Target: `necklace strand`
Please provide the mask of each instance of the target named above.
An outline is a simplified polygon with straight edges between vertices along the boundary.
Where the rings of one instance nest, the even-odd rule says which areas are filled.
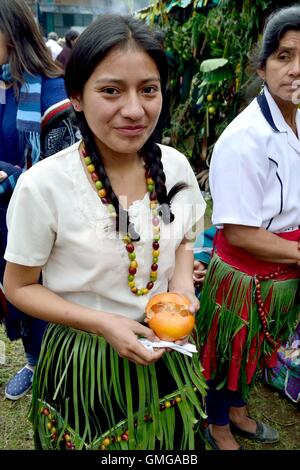
[[[136,259],[135,247],[130,233],[126,233],[123,237],[123,242],[128,255],[129,262],[128,275],[128,286],[132,293],[138,296],[146,295],[152,289],[157,278],[159,252],[160,228],[160,220],[158,216],[158,204],[154,182],[150,174],[149,168],[146,167],[145,174],[147,189],[149,196],[149,202],[152,219],[152,261],[149,279],[149,281],[145,287],[140,288],[136,286],[135,278],[138,267],[138,263]],[[111,217],[116,217],[116,209],[107,196],[107,192],[99,175],[98,174],[90,156],[86,152],[85,148],[82,148],[80,152],[84,160],[84,162],[97,190],[97,193],[102,202],[106,207]]]
[[[256,302],[258,309],[258,313],[261,322],[264,335],[267,342],[269,343],[273,350],[277,350],[280,345],[280,341],[275,339],[270,333],[268,329],[267,319],[267,312],[264,303],[262,299],[261,288],[261,281],[266,281],[270,280],[275,279],[281,274],[283,275],[288,273],[292,269],[290,268],[286,269],[279,269],[273,273],[264,276],[258,275],[255,276],[255,281],[256,289],[255,296]]]

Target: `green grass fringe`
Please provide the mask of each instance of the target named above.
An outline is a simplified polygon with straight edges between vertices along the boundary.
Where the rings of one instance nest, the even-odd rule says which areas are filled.
[[[206,393],[206,386],[197,354],[190,358],[177,352],[165,353],[163,359],[176,385],[173,392],[164,397],[159,397],[159,378],[156,373],[155,364],[145,367],[133,364],[119,358],[115,350],[101,337],[59,325],[49,325],[45,335],[39,360],[34,377],[33,390],[30,418],[33,424],[36,441],[42,449],[67,449],[66,433],[70,437],[72,445],[77,449],[133,449],[151,450],[160,449],[174,450],[174,434],[181,429],[181,449],[194,449],[199,435],[200,424],[205,414],[203,408],[203,397]],[[133,397],[130,380],[130,374],[136,374],[137,391],[138,397]],[[102,421],[95,411],[95,402],[108,423],[107,428],[103,429]],[[175,407],[178,407],[181,423],[175,420]],[[73,418],[73,425],[68,423],[71,414]],[[117,422],[116,415],[124,417]],[[66,397],[67,389],[70,396]],[[47,413],[42,412],[46,407]]]
[[[216,339],[216,353],[218,369],[214,373],[224,378],[224,370],[231,360],[233,339],[244,325],[247,329],[247,337],[243,352],[243,360],[240,377],[239,388],[243,396],[247,399],[250,389],[249,384],[246,383],[246,378],[243,372],[250,357],[250,347],[254,338],[260,335],[262,328],[255,300],[255,293],[256,289],[254,277],[241,273],[222,261],[218,256],[214,255],[207,272],[201,295],[200,309],[196,316],[196,342],[199,349],[205,344],[211,329],[215,316],[219,315]],[[299,279],[294,279],[279,282],[275,280],[261,281],[262,300],[264,301],[271,291],[270,313],[267,317],[268,329],[271,335],[277,340],[286,341],[299,320],[300,307],[298,293]],[[273,352],[271,346],[264,340],[261,349],[258,364]],[[249,289],[251,293],[248,307],[249,315],[247,321],[241,318],[240,313]],[[228,288],[224,293],[221,305],[216,302],[218,288],[224,282],[228,282]],[[220,386],[226,385],[226,378]]]

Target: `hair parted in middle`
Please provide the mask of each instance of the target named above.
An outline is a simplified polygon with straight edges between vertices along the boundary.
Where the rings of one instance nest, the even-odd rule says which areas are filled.
[[[85,85],[94,70],[112,49],[125,49],[131,47],[137,47],[147,53],[155,63],[159,71],[162,96],[164,98],[167,86],[168,76],[168,61],[163,46],[163,36],[162,32],[147,26],[143,21],[131,16],[107,15],[102,15],[84,30],[73,47],[71,56],[65,71],[65,85],[69,98],[82,96]],[[155,140],[155,130],[138,153],[143,159],[155,183],[155,192],[160,206],[159,213],[165,223],[170,223],[175,219],[170,207],[171,201],[177,193],[188,186],[184,183],[176,183],[167,194],[166,179],[161,159],[161,150]],[[127,211],[122,208],[117,197],[112,188],[104,167],[100,154],[96,146],[93,134],[87,123],[83,112],[75,112],[78,125],[80,129],[85,147],[88,152],[106,190],[107,195],[116,210],[116,231],[125,226],[132,239],[138,240],[139,236],[129,219]],[[159,119],[157,127],[161,125],[161,119]]]

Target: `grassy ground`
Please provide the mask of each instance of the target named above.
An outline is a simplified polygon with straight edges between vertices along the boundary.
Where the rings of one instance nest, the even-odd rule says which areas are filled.
[[[15,402],[5,399],[4,392],[5,385],[7,381],[18,369],[24,365],[24,357],[22,345],[20,341],[12,342],[8,342],[5,336],[2,325],[0,327],[0,341],[4,341],[6,352],[6,359],[4,364],[0,364],[0,450],[23,450],[34,449],[32,432],[30,423],[27,418],[28,409],[30,404],[30,394]],[[280,433],[280,441],[272,445],[260,444],[247,440],[240,439],[240,442],[248,449],[257,450],[261,449],[284,450],[300,450],[300,408],[290,402],[285,398],[280,396],[277,392],[266,387],[259,382],[253,390],[249,403],[250,412],[253,417],[264,421],[277,428]]]

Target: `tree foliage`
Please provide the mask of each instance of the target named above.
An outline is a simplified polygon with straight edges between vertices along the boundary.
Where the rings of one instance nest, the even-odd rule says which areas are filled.
[[[293,1],[253,0],[160,0],[138,14],[148,22],[156,24],[165,32],[165,44],[171,68],[169,97],[168,101],[169,115],[163,135],[170,138],[170,143],[187,155],[196,172],[202,189],[208,190],[208,168],[213,145],[226,126],[249,101],[249,85],[255,78],[257,72],[249,67],[249,58],[259,41],[265,19],[274,9],[294,3]],[[254,87],[251,98],[257,91],[259,87]]]

